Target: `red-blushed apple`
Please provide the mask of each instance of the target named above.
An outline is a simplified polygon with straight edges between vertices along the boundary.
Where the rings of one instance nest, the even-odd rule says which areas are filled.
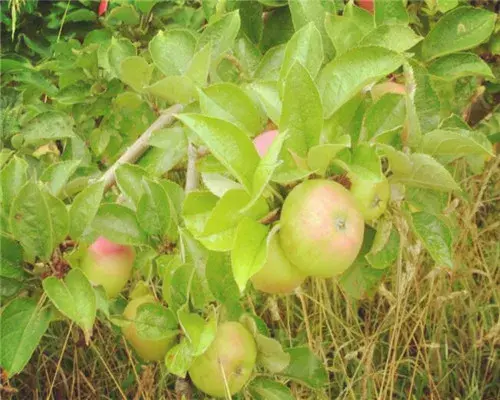
[[[373,14],[374,10],[374,0],[358,0],[357,2],[359,7],[364,9],[368,11]]]
[[[338,183],[322,179],[306,181],[296,186],[288,195],[284,202],[281,213],[280,243],[286,257],[294,265],[304,274],[316,277],[331,277],[339,275],[351,265],[357,256],[362,245],[364,229],[364,220],[355,200],[350,192]]]
[[[219,326],[214,340],[204,354],[195,359],[191,367],[188,372],[193,383],[198,389],[207,394],[214,397],[226,397],[226,395],[233,395],[241,390],[250,378],[256,362],[257,354],[257,348],[255,340],[251,333],[241,324],[237,322],[225,322]]]
[[[143,304],[156,302],[155,298],[150,295],[145,296],[134,299],[129,302],[123,313],[124,318],[131,321],[128,325],[122,328],[122,332],[125,338],[131,345],[142,360],[147,361],[158,361],[163,360],[170,348],[175,344],[176,338],[174,337],[170,337],[156,340],[144,339],[138,335],[136,325],[134,321],[136,317],[138,307]]]
[[[301,285],[306,276],[294,266],[290,262],[285,255],[281,247],[278,233],[273,236],[270,240],[267,254],[267,258],[263,266],[251,279],[254,287],[260,291],[272,294],[289,294],[296,288]]]
[[[379,177],[373,176],[363,176],[352,174],[349,175],[351,183],[350,191],[356,200],[358,207],[366,221],[372,221],[377,219],[385,212],[390,196],[390,184],[384,176]]]
[[[254,145],[260,157],[262,157],[268,152],[269,148],[274,140],[278,134],[278,130],[271,130],[262,133],[255,137],[253,140]]]
[[[391,93],[404,95],[406,91],[405,86],[399,83],[387,81],[379,84],[374,85],[371,90],[371,94],[374,101],[378,101],[384,94]]]
[[[135,257],[135,253],[133,248],[129,246],[117,244],[101,236],[88,248],[81,265],[82,270],[89,280],[95,285],[102,285],[109,298],[114,298],[122,291],[131,275]]]

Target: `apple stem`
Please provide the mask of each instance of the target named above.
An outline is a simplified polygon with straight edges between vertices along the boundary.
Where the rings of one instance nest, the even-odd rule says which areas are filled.
[[[127,163],[134,163],[149,147],[149,141],[154,131],[155,131],[173,123],[175,120],[175,115],[183,110],[183,106],[179,104],[175,104],[163,112],[161,114],[146,130],[122,155],[103,175],[100,180],[105,182],[105,190],[107,190],[115,184],[116,180],[115,171],[121,165]]]

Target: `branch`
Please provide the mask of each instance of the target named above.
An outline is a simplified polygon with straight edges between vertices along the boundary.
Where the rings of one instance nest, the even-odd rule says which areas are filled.
[[[196,169],[196,163],[198,156],[198,152],[194,145],[190,142],[188,146],[188,158],[186,176],[186,180],[185,189],[186,193],[187,193],[196,189],[198,185],[199,179],[198,173]]]
[[[154,131],[155,131],[173,123],[174,121],[174,115],[182,111],[183,105],[177,104],[172,106],[163,112],[161,114],[157,119],[134,143],[103,175],[100,180],[105,182],[105,191],[115,184],[116,180],[115,173],[117,168],[124,163],[134,163],[149,147],[149,141]]]

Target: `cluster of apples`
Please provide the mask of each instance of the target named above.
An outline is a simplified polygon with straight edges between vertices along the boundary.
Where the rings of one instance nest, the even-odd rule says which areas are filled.
[[[215,339],[204,354],[195,359],[189,371],[190,378],[199,389],[209,395],[216,397],[223,397],[228,393],[232,395],[241,390],[250,378],[257,358],[257,347],[253,336],[240,322],[225,322],[218,327]],[[135,257],[134,249],[129,246],[114,243],[103,237],[99,237],[88,249],[81,265],[82,270],[93,284],[102,286],[109,298],[115,298],[124,288],[131,276]],[[130,300],[123,313],[123,317],[130,322],[122,328],[122,333],[140,358],[145,361],[160,361],[164,359],[168,351],[176,343],[176,338],[172,337],[155,340],[145,339],[138,334],[135,320],[138,308],[143,304],[153,303],[157,301],[151,294]]]
[[[343,273],[354,261],[362,246],[365,222],[377,219],[385,212],[390,195],[390,185],[385,177],[371,181],[352,174],[349,176],[351,183],[350,191],[339,183],[325,179],[316,179],[304,181],[292,189],[284,201],[281,213],[279,232],[270,238],[266,260],[263,266],[251,279],[255,288],[266,293],[277,294],[285,294],[290,293],[301,284],[307,276],[322,278],[334,277]],[[275,129],[259,134],[253,141],[259,155],[264,156],[278,133]]]

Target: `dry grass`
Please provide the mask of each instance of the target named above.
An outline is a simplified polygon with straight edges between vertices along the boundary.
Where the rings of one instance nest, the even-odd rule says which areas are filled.
[[[453,214],[459,227],[455,243],[457,268],[453,274],[436,268],[409,233],[403,236],[399,261],[372,299],[352,301],[331,281],[320,280],[308,282],[301,296],[267,298],[256,310],[285,345],[308,342],[327,367],[330,381],[325,390],[315,392],[295,384],[290,385],[297,399],[480,399],[491,400],[500,398],[500,364],[498,359],[500,340],[499,290],[500,276],[500,225],[498,200],[500,196],[499,159],[491,162],[483,174],[461,181],[472,202],[460,202]],[[176,399],[176,380],[157,365],[140,365],[119,335],[109,326],[98,324],[91,347],[84,347],[76,329],[63,321],[52,327],[24,373],[10,383],[20,391],[13,398],[26,399]]]

